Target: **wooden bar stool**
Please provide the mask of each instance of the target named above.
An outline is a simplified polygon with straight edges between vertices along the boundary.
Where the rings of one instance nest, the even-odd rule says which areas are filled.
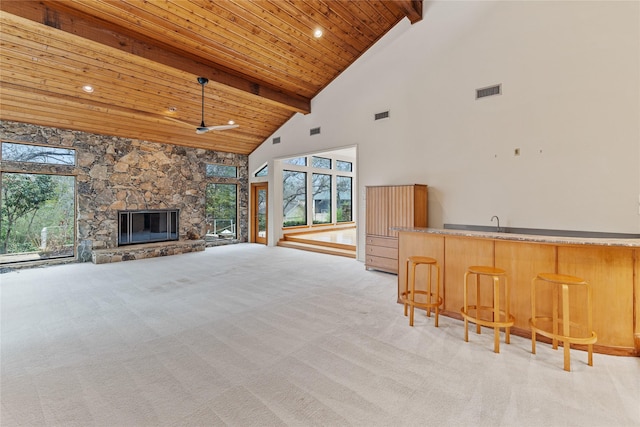
[[[541,273],[532,279],[531,292],[532,317],[529,321],[532,333],[532,353],[536,354],[536,333],[552,339],[552,349],[557,349],[559,340],[563,342],[564,352],[564,371],[570,371],[570,344],[586,344],[588,351],[588,365],[593,367],[593,345],[597,340],[597,336],[592,327],[592,288],[585,280],[574,276],[549,273]],[[536,290],[540,285],[540,281],[552,284],[552,316],[537,316],[537,309]],[[574,290],[574,298],[581,289],[586,295],[586,325],[571,321],[570,308],[570,289]],[[585,332],[581,334],[572,334],[571,327],[576,330]],[[561,317],[558,311],[561,305]],[[562,331],[558,331],[561,323]]]
[[[439,313],[439,308],[443,303],[443,299],[440,295],[440,268],[436,259],[422,256],[411,256],[406,261],[406,276],[404,292],[401,293],[400,300],[404,305],[404,315],[407,316],[407,310],[410,306],[409,324],[413,327],[414,321],[414,308],[426,309],[427,317],[430,317],[431,310],[434,309],[435,313],[435,327],[438,327]],[[424,265],[428,266],[427,286],[425,290],[416,290],[416,268],[420,265]],[[436,277],[435,292],[432,285],[433,267],[436,269]],[[418,295],[424,296],[427,301],[415,301]]]
[[[468,342],[468,322],[471,321],[476,324],[476,333],[481,334],[481,326],[494,327],[494,352],[499,354],[500,336],[500,328],[505,328],[505,343],[510,344],[510,327],[514,325],[515,319],[509,312],[510,302],[509,287],[507,281],[506,271],[502,269],[488,266],[470,266],[464,276],[464,304],[460,312],[464,319],[465,337],[465,341]],[[480,281],[481,276],[488,276],[492,278],[493,282],[493,304],[490,306],[481,304]],[[471,275],[475,275],[476,289],[476,305],[469,305],[468,298],[468,287],[469,279]],[[505,307],[501,310],[500,299],[500,286],[501,278],[503,279],[505,292]],[[485,320],[481,318],[482,313],[488,313],[492,315],[492,320]],[[469,314],[473,311],[474,315]]]

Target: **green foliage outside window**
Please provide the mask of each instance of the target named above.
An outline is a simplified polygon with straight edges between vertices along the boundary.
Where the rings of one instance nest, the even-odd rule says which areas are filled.
[[[222,236],[236,237],[237,232],[236,228],[237,220],[237,184],[227,184],[213,183],[206,186],[206,204],[205,209],[208,232]]]
[[[35,174],[2,173],[2,201],[0,207],[0,254],[8,254],[38,252],[55,256],[69,256],[73,254],[74,230],[74,178],[66,176]]]
[[[352,221],[352,177],[338,176],[336,177],[337,193],[337,222],[348,222]]]

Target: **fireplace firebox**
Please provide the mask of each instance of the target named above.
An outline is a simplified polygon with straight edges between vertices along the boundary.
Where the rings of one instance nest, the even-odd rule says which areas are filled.
[[[118,241],[119,246],[125,245],[178,240],[179,238],[178,228],[179,218],[179,209],[169,209],[165,210],[140,210],[118,211],[119,220]]]

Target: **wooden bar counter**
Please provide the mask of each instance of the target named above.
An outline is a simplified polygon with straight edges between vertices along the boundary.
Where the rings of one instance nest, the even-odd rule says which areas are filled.
[[[531,316],[531,279],[541,272],[565,274],[576,276],[588,281],[593,287],[593,328],[599,338],[593,350],[600,353],[629,356],[640,356],[640,239],[577,238],[430,228],[394,228],[399,234],[399,263],[398,288],[402,287],[406,278],[405,261],[410,256],[427,256],[437,259],[442,268],[444,289],[444,315],[461,320],[460,309],[463,304],[463,279],[466,269],[472,265],[484,265],[502,268],[507,271],[511,293],[511,312],[516,318],[512,332],[523,337],[531,337],[528,321]],[[579,318],[585,307],[572,307],[571,311]],[[426,279],[418,276],[417,286],[424,283]],[[489,294],[485,298],[492,299]]]

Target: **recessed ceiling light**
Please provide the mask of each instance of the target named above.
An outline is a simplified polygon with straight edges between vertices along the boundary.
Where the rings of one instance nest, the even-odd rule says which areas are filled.
[[[169,113],[173,113],[177,112],[177,107],[173,106],[171,106],[167,108],[167,110]]]
[[[82,90],[86,92],[87,93],[93,93],[94,91],[94,90],[93,86],[89,85],[84,85],[83,87],[82,85]]]
[[[323,31],[319,28],[314,31],[314,36],[315,38],[319,38],[322,37],[323,33]]]
[[[228,123],[230,125],[232,125],[236,123],[232,120],[229,120]]]

